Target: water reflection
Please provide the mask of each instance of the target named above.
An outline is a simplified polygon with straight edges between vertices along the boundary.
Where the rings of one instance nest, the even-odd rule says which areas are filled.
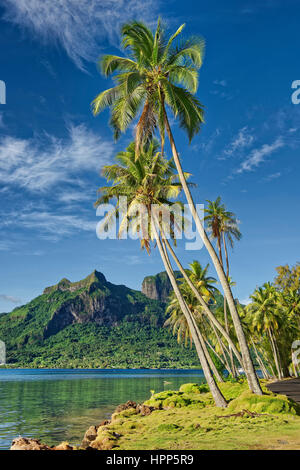
[[[143,401],[150,396],[150,390],[160,391],[166,389],[178,389],[181,384],[189,382],[204,382],[202,371],[190,370],[167,371],[133,370],[129,371],[121,370],[106,371],[82,370],[1,370],[0,375],[0,449],[8,449],[13,438],[19,435],[30,437],[40,438],[50,445],[66,440],[76,445],[80,442],[87,427],[109,417],[117,405],[128,400]]]

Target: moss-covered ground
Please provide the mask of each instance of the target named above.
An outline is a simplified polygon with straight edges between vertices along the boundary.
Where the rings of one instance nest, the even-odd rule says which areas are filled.
[[[263,383],[264,395],[259,397],[250,393],[245,382],[237,383],[228,382],[220,385],[221,389],[229,404],[226,409],[216,408],[213,404],[212,398],[205,385],[189,384],[183,385],[179,391],[167,391],[156,394],[152,391],[152,396],[145,404],[157,409],[145,417],[138,413],[134,408],[130,408],[113,415],[111,424],[99,427],[97,441],[101,449],[139,450],[146,449],[156,450],[161,449],[179,449],[186,450],[209,449],[300,449],[300,406],[283,395],[275,395],[268,391]],[[243,410],[248,410],[243,415],[231,416],[239,413]]]

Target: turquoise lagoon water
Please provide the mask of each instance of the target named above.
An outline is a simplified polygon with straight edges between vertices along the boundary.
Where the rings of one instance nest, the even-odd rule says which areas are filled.
[[[80,443],[87,428],[91,425],[97,425],[101,420],[109,418],[116,406],[129,400],[140,402],[149,398],[151,394],[150,390],[160,391],[170,389],[178,389],[181,384],[191,382],[201,383],[205,381],[201,370],[151,370],[137,369],[133,370],[115,369],[111,370],[73,369],[0,369],[0,449],[8,449],[13,439],[19,435],[40,439],[51,446],[65,440],[75,444]]]

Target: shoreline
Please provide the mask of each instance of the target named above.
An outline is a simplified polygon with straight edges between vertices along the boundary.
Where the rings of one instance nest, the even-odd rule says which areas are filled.
[[[259,397],[250,393],[244,381],[237,383],[227,382],[220,384],[229,404],[227,408],[223,409],[214,406],[206,385],[183,384],[178,391],[167,390],[152,395],[150,399],[140,404],[130,401],[117,406],[109,420],[103,420],[97,425],[90,426],[85,432],[81,446],[73,446],[66,442],[50,447],[35,439],[18,438],[13,441],[12,450],[62,450],[155,450],[161,448],[168,450],[176,449],[189,450],[214,449],[271,449],[293,448],[300,449],[300,405],[283,395],[276,395],[267,389],[272,383],[262,381],[265,394]]]

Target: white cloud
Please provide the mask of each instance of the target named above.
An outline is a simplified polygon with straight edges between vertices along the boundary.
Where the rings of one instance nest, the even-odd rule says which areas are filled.
[[[271,180],[279,178],[281,176],[281,172],[278,172],[271,174],[264,178],[266,182],[267,181],[271,181]]]
[[[15,297],[4,294],[0,294],[0,300],[12,303],[17,304],[21,303],[21,300]]]
[[[84,231],[88,232],[95,231],[97,221],[87,220],[80,216],[72,214],[64,214],[54,213],[50,211],[40,211],[36,210],[28,211],[25,210],[23,213],[19,214],[18,219],[12,217],[11,224],[16,222],[26,228],[30,229],[34,229],[44,233],[50,235],[52,239],[57,239],[64,235],[68,235],[76,231]]]
[[[119,44],[119,32],[121,24],[131,19],[152,20],[156,14],[159,0],[36,0],[6,0],[5,19],[33,33],[38,40],[42,39],[44,43],[57,43],[63,46],[66,52],[79,68],[83,69],[84,61],[96,60],[100,51],[99,43],[105,39],[114,44]]]
[[[95,200],[95,191],[89,192],[70,190],[65,192],[60,195],[59,194],[59,199],[61,202],[70,204],[85,201],[91,200],[93,197]]]
[[[98,135],[89,130],[83,125],[69,127],[69,136],[64,140],[50,135],[38,136],[33,139],[27,140],[6,136],[0,139],[0,182],[6,185],[16,185],[32,191],[44,191],[59,183],[74,183],[75,177],[83,171],[99,172],[101,167],[109,162],[114,150],[114,144],[104,140]]]
[[[249,147],[250,147],[254,140],[254,137],[250,132],[247,126],[246,126],[242,128],[241,128],[225,150],[224,149],[224,153],[227,157],[232,155],[238,152],[240,152]],[[220,157],[220,159],[224,159],[224,157]]]
[[[271,144],[265,144],[258,148],[252,150],[249,157],[247,157],[236,171],[236,173],[242,173],[245,171],[250,171],[264,161],[267,156],[273,153],[280,148],[284,146],[283,138],[279,137]]]
[[[246,298],[241,300],[240,303],[244,305],[248,305],[253,301],[248,297]]]
[[[0,241],[0,251],[9,251],[11,247],[11,243],[10,243],[6,241]]]
[[[219,86],[226,87],[227,85],[227,84],[226,80],[222,79],[224,80],[214,80],[213,84],[214,82],[214,84]]]

